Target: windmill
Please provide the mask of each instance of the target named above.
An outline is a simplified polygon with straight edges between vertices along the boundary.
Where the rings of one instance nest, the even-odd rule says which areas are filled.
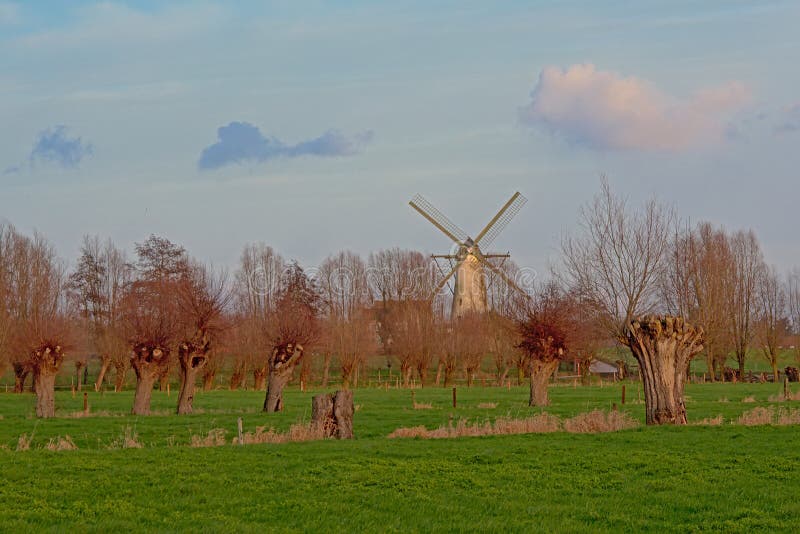
[[[483,254],[480,247],[488,247],[496,238],[528,200],[517,191],[474,239],[469,236],[421,195],[416,195],[408,204],[453,241],[457,247],[454,253],[441,255],[432,255],[436,259],[448,259],[452,268],[439,283],[434,291],[434,297],[454,275],[455,277],[451,317],[460,317],[469,312],[481,313],[487,311],[487,295],[484,269],[489,269],[507,283],[511,288],[524,293],[504,272],[490,262],[490,258],[508,258],[510,254]]]

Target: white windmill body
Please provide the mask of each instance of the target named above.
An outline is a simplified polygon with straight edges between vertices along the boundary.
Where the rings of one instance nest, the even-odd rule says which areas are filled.
[[[453,294],[451,318],[459,318],[470,313],[485,313],[488,308],[485,269],[491,270],[515,290],[523,291],[497,267],[487,260],[493,258],[508,258],[509,254],[484,254],[479,246],[488,246],[499,234],[528,200],[517,191],[479,234],[474,240],[419,194],[408,203],[424,217],[452,240],[456,245],[455,253],[432,256],[437,259],[446,259],[451,262],[452,269],[440,282],[434,292],[434,297],[447,284],[450,278],[455,277],[452,290]]]

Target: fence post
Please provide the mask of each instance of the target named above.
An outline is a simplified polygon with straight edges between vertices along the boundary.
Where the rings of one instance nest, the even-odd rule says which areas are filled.
[[[242,417],[238,417],[237,422],[238,438],[239,444],[240,446],[244,445],[243,430],[243,422]]]
[[[452,390],[452,402],[453,408],[456,408],[457,406],[457,392],[456,387],[453,387]]]
[[[626,401],[626,386],[624,383],[622,386],[621,404],[624,405],[625,405]]]
[[[83,394],[83,410],[85,414],[89,414],[88,394],[89,393],[85,392]]]

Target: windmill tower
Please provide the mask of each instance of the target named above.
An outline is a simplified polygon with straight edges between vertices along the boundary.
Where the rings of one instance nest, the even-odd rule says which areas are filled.
[[[474,239],[456,225],[422,196],[418,194],[408,203],[412,207],[454,242],[455,248],[453,253],[432,256],[436,259],[447,259],[452,267],[450,271],[439,283],[434,291],[433,296],[437,294],[451,278],[455,275],[451,316],[457,318],[471,312],[484,313],[487,309],[487,297],[485,269],[491,270],[512,288],[521,292],[523,291],[497,267],[487,260],[494,258],[508,258],[510,254],[483,254],[480,247],[488,247],[496,238],[528,200],[517,191]]]

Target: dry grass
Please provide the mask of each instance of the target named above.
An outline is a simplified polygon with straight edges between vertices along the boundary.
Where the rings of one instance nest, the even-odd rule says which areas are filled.
[[[107,448],[110,449],[120,449],[143,448],[143,445],[138,440],[138,435],[131,426],[126,426],[121,435],[110,443]]]
[[[796,392],[797,393],[788,392],[788,396],[781,394],[777,395],[773,395],[768,398],[769,402],[779,402],[796,401],[800,401],[800,391]]]
[[[489,402],[485,403],[482,403],[478,404],[477,408],[480,409],[493,409],[497,408],[497,403]]]
[[[433,409],[433,405],[430,403],[420,403],[414,402],[413,405],[413,409],[416,410],[429,410]]]
[[[442,426],[433,430],[429,430],[423,426],[396,429],[387,437],[391,439],[400,438],[410,438],[433,439],[499,435],[546,433],[556,432],[563,430],[574,433],[610,432],[634,427],[639,425],[625,413],[617,412],[608,413],[597,410],[592,412],[580,415],[562,422],[559,417],[544,413],[523,419],[501,418],[496,419],[493,423],[488,421],[472,423],[462,419],[454,425]]]
[[[774,407],[757,407],[744,413],[738,418],[737,423],[741,425],[748,426],[767,425],[772,423],[775,415],[775,411]]]
[[[723,397],[717,400],[718,403],[729,403],[729,401],[727,397]]]
[[[265,426],[257,427],[255,433],[247,432],[243,434],[243,443],[240,443],[238,437],[233,439],[233,444],[245,444],[282,443],[320,440],[325,438],[323,430],[313,425],[297,423],[291,426],[289,430],[285,433],[280,433],[271,428],[268,431]]]
[[[78,448],[72,440],[72,439],[68,434],[63,438],[60,436],[50,439],[48,443],[45,447],[48,450],[57,452],[71,450],[77,450]]]
[[[102,417],[121,417],[127,415],[123,413],[114,413],[107,410],[102,410],[100,411],[92,412],[88,412],[82,411],[72,412],[66,415],[65,414],[65,418],[79,418]]]
[[[208,447],[221,446],[226,444],[225,433],[226,435],[226,430],[221,428],[210,429],[206,436],[201,436],[195,435],[191,436],[191,442],[190,446],[195,448],[202,447]]]
[[[753,403],[757,402],[754,396],[748,396],[744,398],[743,398],[741,402],[744,403]]]
[[[724,423],[724,419],[721,414],[717,416],[712,418],[706,418],[702,420],[689,423],[693,426],[720,426]]]
[[[626,413],[617,411],[605,412],[601,410],[595,410],[587,413],[580,414],[564,422],[564,429],[570,433],[601,433],[618,431],[636,427],[639,424]]]
[[[19,438],[17,444],[16,451],[25,451],[29,450],[33,436],[28,436],[27,434],[22,434]]]

